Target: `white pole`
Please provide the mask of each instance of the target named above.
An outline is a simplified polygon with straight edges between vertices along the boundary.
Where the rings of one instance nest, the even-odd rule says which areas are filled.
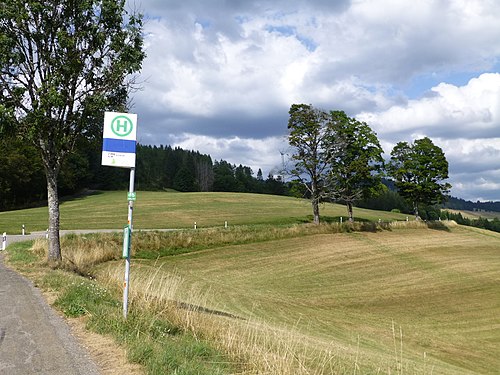
[[[24,237],[25,233],[25,226],[23,223],[22,228],[22,234]]]
[[[5,250],[6,248],[7,237],[7,233],[5,232],[4,231],[2,238],[2,250]]]
[[[225,227],[227,230],[228,225],[226,220],[225,223]]]
[[[197,224],[198,223],[194,222],[194,229],[197,229]]]
[[[129,285],[130,263],[130,255],[131,251],[129,250],[125,263],[124,291],[123,292],[123,315],[126,320],[128,311],[128,301]],[[133,230],[133,201],[131,196],[134,191],[135,168],[131,168],[130,171],[129,193],[128,206],[128,224],[130,228],[130,237]]]

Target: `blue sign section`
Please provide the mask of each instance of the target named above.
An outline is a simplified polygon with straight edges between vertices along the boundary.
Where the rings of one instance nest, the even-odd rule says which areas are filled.
[[[109,138],[103,138],[103,151],[113,152],[134,153],[136,152],[136,140],[125,140]]]

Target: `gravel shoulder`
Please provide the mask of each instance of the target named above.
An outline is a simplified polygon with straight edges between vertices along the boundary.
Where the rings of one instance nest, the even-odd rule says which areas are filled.
[[[54,375],[96,375],[101,373],[98,366],[91,358],[88,352],[82,348],[74,337],[65,321],[50,308],[40,293],[29,280],[4,266],[3,261],[3,254],[0,254],[0,373],[7,375],[49,374]]]

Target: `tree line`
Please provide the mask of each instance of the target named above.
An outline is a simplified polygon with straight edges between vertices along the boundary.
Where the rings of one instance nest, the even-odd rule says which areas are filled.
[[[172,189],[183,192],[205,192],[212,191],[257,193],[281,195],[289,194],[288,187],[279,176],[268,175],[265,179],[260,168],[255,175],[251,167],[232,164],[224,160],[212,160],[210,155],[202,154],[198,151],[189,151],[178,147],[142,145],[138,144],[136,150],[137,157],[136,174],[136,190],[158,190]],[[29,207],[42,203],[46,204],[47,191],[43,164],[35,147],[12,136],[0,138],[0,210],[6,210]],[[62,165],[58,180],[59,192],[61,196],[79,194],[83,189],[102,190],[116,190],[127,189],[129,180],[129,169],[124,169],[101,166],[101,140],[87,141],[80,140],[72,154],[68,156]]]
[[[384,163],[383,150],[375,133],[366,123],[350,117],[338,110],[325,111],[306,104],[293,104],[289,109],[288,134],[288,141],[293,150],[292,157],[294,164],[290,173],[303,187],[311,201],[314,221],[318,225],[320,221],[320,202],[325,201],[345,202],[347,208],[349,220],[353,221],[353,207],[356,202],[378,195],[383,189],[381,179],[385,175],[392,179],[399,194],[411,208],[416,218],[420,217],[418,208],[422,205],[431,206],[444,201],[451,185],[445,182],[448,177],[448,163],[442,150],[427,137],[416,140],[412,143],[400,142],[392,149],[390,162]]]

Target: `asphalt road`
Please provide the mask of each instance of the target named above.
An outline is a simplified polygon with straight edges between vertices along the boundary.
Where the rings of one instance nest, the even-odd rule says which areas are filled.
[[[71,334],[68,326],[46,303],[37,289],[26,279],[15,272],[5,267],[3,263],[3,256],[0,251],[0,375],[98,375],[99,371],[97,366],[85,351]],[[21,240],[28,240],[27,235]]]

